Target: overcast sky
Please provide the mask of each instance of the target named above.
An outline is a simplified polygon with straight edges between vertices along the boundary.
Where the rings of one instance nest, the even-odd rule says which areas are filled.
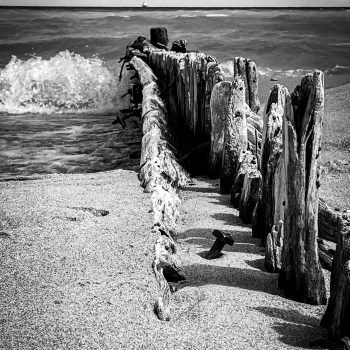
[[[350,6],[350,0],[242,0],[176,0],[147,0],[148,4],[155,7],[162,7],[166,6],[173,7],[184,7],[188,6],[199,7],[243,7],[267,7],[271,6],[284,7],[282,6],[291,7],[295,6],[298,7],[308,6],[323,7],[334,7],[338,6],[343,7]],[[0,5],[3,6],[75,6],[81,7],[86,6],[116,7],[126,6],[134,6],[138,7],[142,5],[143,0],[60,0],[0,0]]]

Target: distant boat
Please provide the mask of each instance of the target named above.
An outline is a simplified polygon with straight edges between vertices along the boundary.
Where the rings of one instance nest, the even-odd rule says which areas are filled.
[[[142,5],[142,8],[147,8],[148,6],[147,2],[145,0]]]

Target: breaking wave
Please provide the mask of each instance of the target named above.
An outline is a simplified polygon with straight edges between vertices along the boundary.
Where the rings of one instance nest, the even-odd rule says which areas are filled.
[[[258,71],[259,75],[266,76],[275,76],[294,77],[300,77],[313,71],[312,69],[294,69],[287,70],[277,69],[273,69],[266,67],[258,67]]]
[[[233,78],[234,76],[234,68],[233,61],[231,60],[229,61],[225,61],[219,64],[226,78]]]
[[[279,77],[277,76],[292,77],[300,77],[304,75],[312,72],[316,70],[316,68],[314,69],[303,69],[285,70],[277,69],[279,70],[274,70],[270,68],[266,67],[262,68],[263,67],[258,67],[258,71],[260,75],[265,76],[274,76]],[[323,70],[324,73],[330,75],[350,74],[350,67],[346,66],[336,65],[337,66]]]
[[[313,71],[314,70],[309,70],[299,69],[291,70],[273,69],[266,67],[258,67],[258,71],[259,75],[264,76],[273,76],[298,77],[302,76]],[[226,78],[233,78],[234,76],[234,68],[233,61],[229,60],[231,61],[226,61],[221,63],[220,66],[223,71]]]
[[[273,78],[280,78],[284,77],[291,78],[298,78],[303,76],[316,70],[317,69],[291,69],[287,70],[279,69],[272,69],[268,67],[258,67],[258,74],[261,76],[265,76]],[[328,75],[339,75],[350,74],[350,66],[335,65],[334,67],[323,70],[324,73]],[[219,65],[223,71],[226,78],[229,79],[234,77],[234,68],[233,61],[229,60],[223,62]]]
[[[38,113],[77,113],[89,111],[97,111],[116,110],[118,106],[117,93],[119,87],[116,76],[117,72],[113,73],[106,67],[100,58],[86,58],[68,51],[63,51],[46,61],[40,57],[32,57],[27,60],[21,60],[14,56],[4,69],[0,71],[0,112],[11,114]]]
[[[350,66],[345,66],[337,65],[332,68],[326,70],[325,73],[330,74],[336,75],[341,74],[350,74]]]
[[[227,14],[218,14],[212,13],[214,14],[208,14],[204,17],[229,17],[229,15]]]

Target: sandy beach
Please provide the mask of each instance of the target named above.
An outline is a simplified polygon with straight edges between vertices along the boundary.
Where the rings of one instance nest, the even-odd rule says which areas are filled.
[[[178,262],[187,280],[173,296],[171,322],[160,322],[153,313],[154,298],[158,288],[151,269],[155,236],[151,231],[153,215],[151,209],[150,195],[142,191],[135,171],[116,170],[92,174],[70,175],[48,175],[25,181],[1,181],[1,203],[0,252],[1,256],[0,343],[3,349],[255,349],[308,349],[310,341],[325,337],[326,331],[318,326],[326,307],[301,304],[284,298],[277,286],[277,275],[265,272],[263,265],[263,250],[256,239],[251,238],[250,227],[242,224],[238,218],[238,212],[230,206],[228,196],[218,195],[218,180],[194,179],[194,185],[180,192],[182,214],[178,226]],[[321,195],[333,206],[349,209],[349,147],[346,143],[349,128],[350,84],[326,90],[326,113],[324,129],[324,145],[321,163],[324,168]],[[212,245],[214,238],[211,234],[213,229],[221,229],[231,233],[236,241],[233,247],[225,247],[223,256],[211,262],[200,257]]]
[[[317,326],[325,306],[308,306],[285,299],[277,287],[277,276],[263,271],[263,252],[257,240],[250,237],[250,228],[240,223],[238,212],[229,205],[229,198],[218,194],[217,181],[195,179],[195,185],[181,191],[182,211],[177,240],[179,247],[178,261],[187,280],[173,296],[171,322],[162,322],[157,319],[152,309],[157,286],[151,269],[152,253],[155,237],[151,234],[152,219],[149,194],[144,194],[134,172],[119,170],[92,175],[62,175],[45,177],[39,180],[1,183],[2,204],[1,255],[1,331],[0,339],[3,349],[188,349],[252,349],[258,346],[273,349],[288,349],[292,346],[304,348],[309,342],[325,335],[325,331]],[[231,232],[235,240],[234,246],[226,249],[223,258],[209,262],[201,257],[201,253],[209,249],[215,238],[210,235],[214,228]],[[87,208],[110,211],[107,216],[95,216]]]

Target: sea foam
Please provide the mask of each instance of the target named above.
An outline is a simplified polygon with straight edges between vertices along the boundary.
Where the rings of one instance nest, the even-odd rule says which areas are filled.
[[[33,57],[27,60],[21,60],[13,56],[11,60],[4,69],[0,71],[0,112],[11,114],[36,113],[76,113],[90,111],[99,111],[112,109],[116,110],[118,106],[117,95],[119,87],[116,75],[106,68],[102,60],[98,58],[86,58],[68,51],[64,51],[45,61],[40,57]]]

